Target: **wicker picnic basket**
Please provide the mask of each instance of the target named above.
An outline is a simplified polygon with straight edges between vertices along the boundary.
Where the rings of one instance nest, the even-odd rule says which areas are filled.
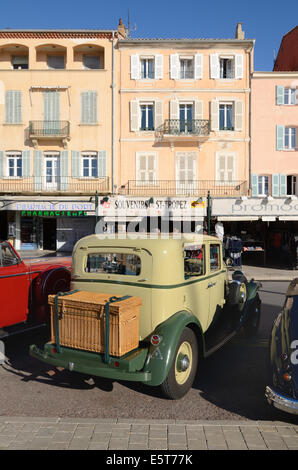
[[[57,310],[59,329],[59,338],[61,346],[103,353],[105,349],[105,306],[112,296],[112,294],[107,294],[81,291],[78,291],[57,297]],[[139,343],[139,312],[142,301],[139,297],[130,297],[123,300],[111,303],[109,307],[109,353],[110,355],[119,357],[138,347]],[[57,343],[57,322],[55,300],[56,295],[49,295],[48,299],[51,311],[51,343]]]

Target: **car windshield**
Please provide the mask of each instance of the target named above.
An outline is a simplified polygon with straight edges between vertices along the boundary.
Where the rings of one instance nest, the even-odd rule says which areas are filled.
[[[136,276],[140,274],[141,268],[141,262],[140,257],[134,254],[118,253],[103,253],[94,253],[88,254],[86,262],[85,272],[90,273],[108,273],[124,275],[129,275]]]
[[[0,248],[0,267],[4,267],[18,264],[19,261],[15,254],[9,245],[10,244],[5,243],[1,243]]]

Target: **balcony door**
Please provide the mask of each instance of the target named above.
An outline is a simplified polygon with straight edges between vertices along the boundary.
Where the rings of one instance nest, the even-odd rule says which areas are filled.
[[[197,176],[197,156],[196,152],[176,152],[176,195],[191,195],[196,193],[198,187]]]
[[[191,104],[180,104],[179,107],[180,130],[180,133],[191,133],[192,131],[193,109],[193,105]]]
[[[44,115],[43,126],[43,131],[44,135],[59,135],[60,131],[60,92],[55,90],[52,90],[43,92],[44,101],[43,105],[44,109],[43,117]]]
[[[60,173],[60,158],[59,154],[46,154],[44,159],[45,169],[45,174],[44,183],[45,189],[51,190],[55,190],[59,189]]]

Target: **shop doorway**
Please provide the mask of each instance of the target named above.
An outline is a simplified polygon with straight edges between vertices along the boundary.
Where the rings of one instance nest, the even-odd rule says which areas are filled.
[[[57,222],[55,218],[44,218],[43,221],[43,249],[46,250],[51,250],[56,251],[56,236]]]
[[[7,228],[8,226],[8,222],[7,211],[0,211],[0,239],[2,240],[6,240],[8,237],[8,232]]]

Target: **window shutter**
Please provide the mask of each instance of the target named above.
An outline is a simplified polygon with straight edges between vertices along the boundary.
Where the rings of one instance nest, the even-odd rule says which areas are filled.
[[[163,77],[163,55],[161,54],[156,54],[155,57],[155,79],[162,79]]]
[[[210,105],[211,107],[211,130],[214,131],[218,131],[219,129],[219,102],[216,100],[212,100]]]
[[[179,119],[179,104],[178,100],[175,99],[170,101],[170,118],[171,120],[175,119]]]
[[[97,122],[97,92],[95,91],[85,91],[81,93],[81,120],[82,124],[96,124]]]
[[[243,77],[243,55],[241,54],[236,54],[235,57],[235,78],[238,79],[242,79]]]
[[[139,104],[138,100],[134,100],[130,101],[130,130],[133,132],[137,132],[139,129]]]
[[[201,54],[195,54],[194,59],[194,78],[197,79],[202,79],[203,75],[203,55]]]
[[[131,79],[140,79],[140,66],[139,55],[137,54],[133,54],[135,55],[131,55]]]
[[[98,152],[98,176],[99,178],[108,176],[107,175],[107,172],[106,151],[104,150]]]
[[[241,131],[243,127],[243,102],[241,101],[235,101],[234,104],[234,130],[237,131]]]
[[[276,128],[276,150],[283,150],[284,148],[284,137],[285,131],[284,126],[277,125]]]
[[[256,174],[251,174],[251,181],[252,197],[257,197],[258,195],[258,175]]]
[[[0,151],[0,178],[3,178],[4,176],[4,151]]]
[[[272,177],[272,195],[275,197],[279,197],[280,193],[280,181],[279,174],[273,174]]]
[[[180,65],[179,58],[179,54],[174,54],[170,55],[170,78],[175,80],[179,79]]]
[[[30,163],[31,155],[30,150],[26,150],[22,152],[22,177],[27,178],[31,176],[30,171]]]
[[[279,177],[280,184],[279,191],[279,196],[281,196],[282,197],[287,195],[287,175],[285,174],[280,174]]]
[[[72,178],[78,178],[81,176],[80,165],[80,152],[78,151],[74,151],[74,149],[71,153],[71,169],[72,167],[71,174]]]
[[[195,100],[194,103],[194,119],[202,120],[203,118],[203,101],[199,100]]]
[[[276,105],[283,105],[284,103],[284,87],[282,86],[276,86]]]
[[[218,54],[210,54],[210,78],[213,79],[218,79],[219,77],[219,59]]]
[[[43,93],[44,99],[44,120],[47,121],[59,121],[60,117],[60,92],[58,91],[47,91]]]
[[[60,186],[61,190],[67,190],[68,188],[68,151],[61,151],[60,158],[60,174],[61,182]]]
[[[6,92],[5,97],[5,122],[9,124],[14,124],[21,123],[22,121],[22,93],[23,92],[19,91],[10,90]]]
[[[155,102],[154,110],[155,112],[154,121],[154,125],[155,129],[156,129],[161,126],[162,126],[163,122],[163,102],[160,100],[156,99]]]
[[[42,188],[42,151],[39,151],[35,150],[34,153],[34,189],[37,190],[41,190]]]
[[[47,58],[47,64],[49,69],[64,69],[65,65],[64,60],[64,56],[60,56],[48,55]]]

